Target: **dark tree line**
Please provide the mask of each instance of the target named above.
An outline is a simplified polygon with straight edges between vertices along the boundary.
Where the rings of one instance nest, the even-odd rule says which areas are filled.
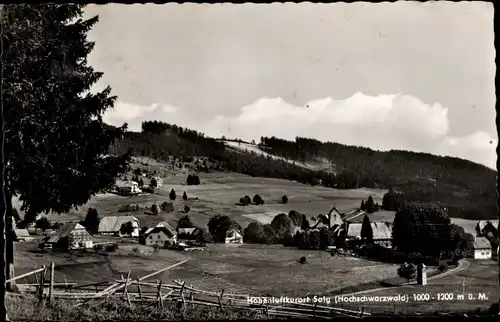
[[[448,208],[449,216],[474,219],[488,219],[496,217],[497,210],[495,193],[496,183],[496,172],[484,166],[456,158],[435,156],[430,154],[394,150],[386,152],[375,151],[368,148],[352,146],[297,137],[294,142],[273,137],[262,137],[259,145],[264,151],[292,160],[305,162],[324,157],[334,163],[338,172],[315,171],[280,160],[276,160],[253,152],[242,154],[225,148],[224,143],[192,130],[161,122],[143,122],[143,133],[126,133],[123,139],[116,142],[112,150],[123,152],[132,149],[136,155],[145,155],[160,159],[166,159],[172,156],[182,159],[195,156],[206,156],[217,164],[217,169],[237,172],[257,177],[281,178],[307,184],[346,189],[363,187],[372,188],[394,188],[403,193],[405,200],[440,203]],[[399,196],[383,202],[383,209],[396,210]]]

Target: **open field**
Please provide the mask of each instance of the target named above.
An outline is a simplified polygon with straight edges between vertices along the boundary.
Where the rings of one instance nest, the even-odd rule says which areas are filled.
[[[498,286],[498,263],[492,260],[482,260],[466,259],[471,264],[465,270],[444,277],[429,281],[427,286],[407,285],[388,290],[383,290],[362,294],[368,296],[392,296],[396,294],[408,294],[410,297],[408,303],[393,303],[389,302],[385,303],[380,302],[374,303],[362,303],[369,311],[381,313],[398,313],[404,311],[410,313],[432,313],[437,311],[444,312],[459,312],[472,311],[476,309],[487,310],[500,296],[500,290]],[[443,301],[445,300],[437,301],[437,293],[451,293],[455,296],[453,300]],[[414,294],[423,294],[427,293],[431,295],[431,300],[427,301],[416,301],[412,298]],[[479,293],[484,293],[488,299],[479,299]],[[465,300],[458,300],[457,295],[464,294]],[[469,294],[473,294],[474,300],[468,300]],[[344,307],[356,307],[349,304],[345,304]]]
[[[185,280],[199,288],[247,294],[262,295],[268,294],[275,295],[301,296],[373,281],[388,279],[396,275],[397,266],[348,257],[334,257],[324,251],[307,251],[272,245],[232,245],[210,244],[203,252],[186,253],[160,249],[156,253],[152,248],[135,244],[121,245],[115,253],[97,254],[93,251],[73,255],[66,253],[49,252],[42,254],[31,252],[37,245],[33,243],[16,244],[16,275],[33,270],[35,266],[48,265],[53,261],[56,266],[56,281],[87,282],[119,279],[121,275],[126,275],[127,270],[131,270],[133,278],[145,275],[182,260],[189,259],[187,263],[161,274],[157,278],[168,282],[177,279]],[[302,256],[307,257],[307,263],[303,265],[297,261]]]
[[[334,205],[341,211],[346,212],[358,207],[362,200],[366,200],[370,195],[380,203],[385,190],[367,189],[338,190],[324,187],[315,187],[279,179],[259,178],[233,173],[199,173],[202,184],[197,186],[189,186],[185,184],[188,170],[164,178],[164,187],[156,194],[143,195],[126,197],[112,194],[103,194],[94,196],[87,204],[78,209],[62,215],[52,214],[46,216],[53,222],[79,221],[84,219],[88,208],[92,207],[96,208],[101,216],[118,215],[133,215],[138,218],[141,226],[152,226],[164,219],[175,226],[180,218],[185,215],[183,209],[185,204],[189,205],[191,209],[189,215],[194,224],[205,228],[210,218],[218,214],[227,215],[231,217],[244,227],[255,220],[268,224],[273,217],[282,212],[287,213],[293,209],[303,213],[310,218],[321,213],[328,213]],[[176,190],[177,198],[174,202],[175,211],[171,213],[162,213],[158,216],[148,215],[146,209],[131,213],[118,213],[119,206],[126,204],[136,204],[143,208],[150,208],[153,203],[161,203],[165,201],[170,201],[168,195],[171,189]],[[243,195],[249,195],[252,199],[255,194],[260,194],[266,203],[261,206],[250,205],[245,207],[235,205]],[[198,200],[182,201],[182,194],[185,190],[189,198],[198,198]],[[283,195],[287,195],[289,199],[288,204],[281,204],[280,200]],[[14,207],[19,207],[18,203],[14,202]]]

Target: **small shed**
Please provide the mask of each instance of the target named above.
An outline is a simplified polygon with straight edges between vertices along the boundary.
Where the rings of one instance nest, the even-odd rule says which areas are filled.
[[[234,229],[229,229],[226,234],[225,243],[228,244],[242,244],[243,242],[243,237],[241,233],[238,230]]]
[[[487,238],[483,237],[476,237],[474,243],[474,258],[477,259],[491,259],[493,251],[492,246],[490,242]]]

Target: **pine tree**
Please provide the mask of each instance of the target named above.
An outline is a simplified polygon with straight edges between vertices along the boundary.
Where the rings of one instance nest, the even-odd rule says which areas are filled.
[[[126,170],[129,155],[108,156],[110,145],[123,136],[126,125],[118,128],[105,124],[102,119],[102,113],[113,106],[116,97],[109,96],[112,90],[108,87],[96,95],[87,91],[103,76],[87,64],[87,57],[95,45],[87,40],[87,33],[98,21],[97,17],[86,20],[79,19],[83,14],[84,5],[76,4],[4,5],[2,18],[3,30],[2,36],[3,48],[3,102],[5,126],[5,190],[7,214],[11,213],[13,194],[18,195],[23,204],[21,209],[25,211],[25,219],[32,222],[42,212],[67,212],[73,207],[85,204],[91,196],[112,185],[116,176]],[[14,277],[14,268],[12,219],[9,215],[6,219],[6,244],[7,278]],[[8,283],[7,288],[12,289],[15,283]]]
[[[188,197],[185,191],[184,190],[183,196],[183,200],[186,201],[188,200]]]
[[[361,204],[360,209],[363,210],[365,210],[365,204],[363,199],[361,202]]]
[[[369,213],[373,213],[374,211],[374,202],[372,196],[369,196],[366,204],[365,205],[365,210]]]
[[[171,200],[175,200],[176,198],[176,194],[174,189],[172,189],[169,195],[170,199]]]
[[[366,241],[371,242],[373,241],[373,232],[370,221],[367,215],[365,215],[362,223],[361,232],[361,238]]]

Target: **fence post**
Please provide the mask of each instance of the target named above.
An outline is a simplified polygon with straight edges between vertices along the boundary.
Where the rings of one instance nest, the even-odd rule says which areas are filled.
[[[157,295],[159,303],[158,303],[160,308],[162,309],[164,308],[163,303],[161,288],[162,282],[161,280],[159,281],[158,282],[158,291]]]
[[[224,293],[224,289],[223,289],[220,294],[219,297],[219,304],[220,310],[223,310],[222,301],[223,295]]]
[[[127,301],[130,307],[131,305],[130,296],[128,291],[128,287],[130,278],[130,269],[127,273],[127,278],[125,282],[124,294],[125,294]]]
[[[137,284],[138,288],[139,298],[142,299],[142,291],[140,283],[139,277],[137,277]]]
[[[44,279],[45,265],[42,265],[43,271],[40,272],[40,278],[38,291],[39,299],[41,300],[43,299],[44,283]]]
[[[53,292],[54,288],[54,277],[55,273],[54,268],[54,263],[51,263],[50,280],[49,298],[49,302],[52,302],[53,300],[53,296],[54,296]]]

